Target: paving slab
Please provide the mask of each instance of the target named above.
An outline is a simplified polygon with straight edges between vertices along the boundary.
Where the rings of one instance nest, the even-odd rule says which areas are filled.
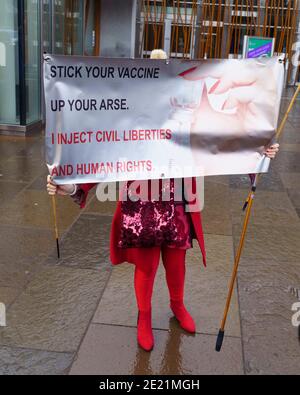
[[[44,191],[26,190],[19,193],[16,197],[6,204],[0,207],[1,224],[6,225],[27,226],[41,228],[53,229],[53,213],[51,200],[45,190]],[[65,197],[57,196],[57,214],[59,230],[63,231],[69,227],[80,213],[80,208],[75,204],[71,198],[64,196]]]
[[[259,182],[259,190],[281,191],[281,192],[285,190],[279,174],[272,165],[270,169],[267,174],[263,174]],[[234,189],[245,189],[250,190],[251,186],[249,175],[234,175],[230,177],[230,187]]]
[[[205,183],[204,198],[204,208],[202,212],[203,227],[205,234],[232,235],[232,226],[230,212],[230,190],[229,185],[219,183],[215,183],[211,181]]]
[[[7,159],[11,157],[16,155],[20,150],[25,149],[28,145],[37,143],[37,139],[27,138],[20,136],[6,136],[0,135],[0,157],[3,158]]]
[[[281,143],[280,146],[280,150],[283,151],[296,152],[300,152],[300,143],[296,144],[288,143]]]
[[[300,172],[300,152],[296,152],[280,151],[277,158],[272,162],[272,166],[276,172],[288,172],[295,173]]]
[[[93,315],[108,278],[108,273],[99,271],[58,267],[48,267],[34,278],[9,309],[7,316],[7,328],[0,328],[0,345],[59,352],[75,352],[77,349]]]
[[[94,194],[92,194],[92,198],[88,205],[87,206],[84,211],[85,213],[108,215],[113,216],[116,209],[117,203],[118,202],[100,202]]]
[[[0,287],[0,303],[4,303],[5,307],[6,305],[6,310],[12,304],[18,295],[21,291],[21,290],[17,288],[7,287]]]
[[[55,249],[46,261],[48,265],[64,266],[87,269],[102,270],[106,270],[110,271],[112,266],[110,262],[110,252],[109,248],[110,232],[112,220],[112,217],[108,216],[102,216],[93,214],[83,214],[76,222],[60,243],[61,257],[58,261]]]
[[[252,260],[261,261],[266,259],[274,261],[299,262],[300,260],[300,226],[292,224],[281,226],[269,226],[255,225],[251,223],[249,226],[243,251],[243,257]],[[234,225],[234,243],[235,247],[237,249],[242,228],[241,224],[237,225]]]
[[[298,262],[288,262],[270,261],[266,259],[262,261],[243,260],[239,276],[239,294],[241,311],[243,338],[243,345],[245,357],[245,369],[247,374],[255,375],[260,374],[285,375],[300,375],[300,360],[298,330],[292,324],[292,307],[294,303],[299,302],[297,295],[300,294],[300,274]]]
[[[287,122],[282,135],[280,139],[280,143],[283,144],[287,143],[288,144],[300,144],[299,122],[299,121],[290,118]]]
[[[32,182],[37,176],[41,175],[46,167],[44,160],[40,157],[14,156],[12,156],[6,161],[1,164],[0,172],[2,176],[1,179],[7,181],[13,181]]]
[[[298,209],[300,208],[300,190],[298,189],[288,189],[288,194],[290,199],[294,206]]]
[[[136,339],[136,330],[131,328],[107,325],[91,324],[89,330],[70,372],[71,375],[172,375],[178,374],[199,375],[226,375],[243,375],[242,351],[240,339],[226,338],[222,354],[214,351],[216,337],[205,335],[188,336],[179,332],[158,330],[154,331],[155,347],[151,353],[147,353],[138,347]]]
[[[284,226],[288,224],[300,225],[299,219],[297,213],[286,192],[281,192],[267,191],[258,189],[255,197],[251,214],[251,224],[274,227]],[[248,193],[242,190],[232,190],[231,195],[231,204],[232,224],[240,224],[244,221],[245,213],[242,208],[248,194]]]
[[[16,195],[26,188],[27,184],[26,183],[9,181],[11,182],[9,182],[1,181],[1,177],[0,180],[0,206],[2,206],[6,204],[16,197]]]
[[[280,175],[282,181],[286,189],[293,189],[300,190],[300,173],[293,173],[285,172],[281,172]]]
[[[74,357],[74,355],[70,353],[54,353],[45,351],[24,349],[20,348],[4,347],[0,347],[0,375],[32,375],[65,375],[67,374]]]
[[[53,248],[55,248],[55,242],[52,231],[44,229],[37,229],[22,227],[17,227],[0,225],[0,249],[1,253],[0,260],[0,286],[20,289],[38,272],[42,269],[43,263]]]

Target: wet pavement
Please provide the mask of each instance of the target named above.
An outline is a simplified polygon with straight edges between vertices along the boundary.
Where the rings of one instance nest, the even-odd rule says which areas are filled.
[[[292,305],[297,302],[300,286],[300,97],[288,122],[281,143],[281,151],[268,174],[263,177],[258,189],[227,328],[223,351],[218,355],[214,350],[233,262],[234,251],[237,246],[243,219],[241,208],[249,187],[248,176],[212,177],[205,181],[205,208],[203,217],[208,255],[208,269],[202,268],[199,248],[189,251],[187,263],[186,304],[195,318],[198,332],[193,336],[183,333],[170,313],[163,269],[159,269],[153,297],[153,322],[156,346],[150,355],[138,349],[136,342],[136,310],[133,286],[133,266],[126,264],[112,269],[109,260],[109,233],[115,203],[99,203],[92,192],[87,208],[81,211],[69,198],[58,198],[58,211],[62,258],[58,261],[56,256],[50,200],[45,191],[46,170],[42,135],[23,138],[0,136],[0,249],[0,302],[5,303],[7,310],[7,328],[0,328],[0,374],[256,374],[300,374],[300,349],[296,328],[292,326]],[[285,92],[283,111],[287,106],[292,90]]]

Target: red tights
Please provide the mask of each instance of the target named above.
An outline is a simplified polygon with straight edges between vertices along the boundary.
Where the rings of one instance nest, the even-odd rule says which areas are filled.
[[[140,250],[141,258],[136,266],[134,283],[139,314],[138,323],[138,343],[144,350],[148,351],[152,350],[154,343],[152,328],[151,304],[154,282],[159,264],[160,252],[159,247],[154,249]],[[166,278],[170,296],[170,306],[175,316],[179,322],[182,328],[191,333],[195,333],[195,324],[193,319],[186,309],[183,302],[184,294],[185,272],[185,261],[186,251],[181,249],[167,248],[162,248],[162,258],[166,273]]]
[[[151,309],[151,302],[155,277],[156,275],[159,264],[160,252],[158,249],[152,249],[148,251],[150,253],[144,252],[141,262],[136,266],[135,273],[135,277],[134,281],[137,303],[139,311],[146,312]],[[185,262],[186,250],[171,248],[162,248],[162,258],[166,273],[166,278],[170,296],[170,300],[176,302],[183,302],[185,277]]]

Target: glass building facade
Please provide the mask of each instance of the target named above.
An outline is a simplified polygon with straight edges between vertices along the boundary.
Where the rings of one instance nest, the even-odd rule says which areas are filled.
[[[41,130],[43,121],[42,78],[42,52],[57,54],[99,56],[100,40],[100,7],[101,1],[95,0],[84,1],[80,0],[0,0],[0,133],[17,133],[25,134],[33,130]]]
[[[189,59],[208,57],[217,57],[238,56],[241,52],[243,34],[276,35],[278,43],[277,47],[285,52],[293,45],[294,34],[289,34],[299,27],[299,17],[296,26],[295,17],[300,1],[280,2],[279,8],[268,6],[265,1],[251,0],[245,3],[240,0],[222,1],[218,8],[215,1],[185,0],[22,0],[0,0],[0,133],[18,133],[25,134],[33,130],[42,130],[44,115],[42,83],[42,61],[44,52],[55,54],[115,57],[149,57],[151,50],[155,47],[160,47],[166,50],[170,57],[183,57]],[[299,67],[295,67],[290,75],[294,81],[299,79]],[[291,25],[287,27],[285,21]]]
[[[23,1],[15,0],[0,0],[0,7],[1,11],[0,16],[0,124],[9,130],[24,131],[33,125],[41,122],[41,75],[40,52],[40,29],[39,2],[35,0],[27,0]]]
[[[135,31],[137,6],[138,0],[10,0],[0,0],[0,134],[25,134],[34,130],[41,130],[43,122],[42,61],[44,52],[48,53],[66,55],[100,56],[100,47],[102,48],[101,55],[108,56],[133,57],[134,53]]]
[[[0,112],[0,122],[2,129],[14,130],[23,132],[30,129],[32,125],[41,123],[41,74],[40,51],[40,27],[39,2],[36,0],[27,0],[23,1],[15,0],[0,0]]]
[[[19,110],[20,106],[18,91],[19,91],[19,76],[18,59],[19,55],[18,46],[19,42],[18,27],[18,7],[17,0],[10,1],[8,0],[0,0],[1,13],[0,14],[0,115],[1,123],[14,124],[19,124],[20,112]]]

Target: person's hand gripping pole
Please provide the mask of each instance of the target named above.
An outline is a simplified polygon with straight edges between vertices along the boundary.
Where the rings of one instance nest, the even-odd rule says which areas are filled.
[[[47,178],[47,191],[52,201],[52,206],[54,222],[54,229],[56,241],[58,259],[60,259],[60,248],[59,241],[58,220],[57,211],[56,196],[57,194],[63,196],[68,195],[72,195],[76,193],[77,189],[76,185],[62,185],[58,186],[55,182],[50,175]]]

